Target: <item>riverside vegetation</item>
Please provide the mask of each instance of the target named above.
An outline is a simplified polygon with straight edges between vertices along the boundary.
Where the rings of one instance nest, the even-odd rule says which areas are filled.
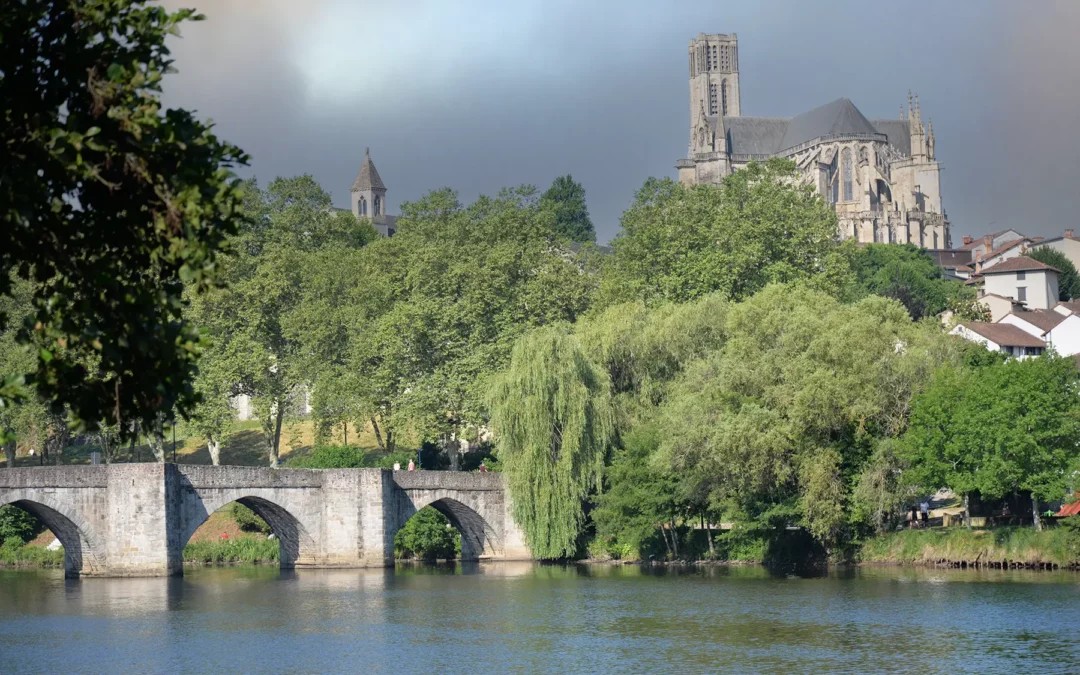
[[[216,465],[234,427],[229,398],[245,393],[257,413],[262,463],[279,466],[283,428],[302,415],[309,394],[316,451],[288,455],[291,466],[371,466],[372,456],[349,447],[348,429],[369,429],[381,457],[407,459],[419,451],[423,468],[470,468],[464,442],[497,459],[514,498],[515,518],[538,557],[561,560],[586,554],[621,559],[851,559],[945,535],[892,535],[913,500],[944,486],[974,504],[1024,499],[1039,530],[1039,510],[1076,489],[1080,378],[1073,361],[1052,355],[1014,362],[946,334],[933,316],[948,308],[959,318],[986,318],[971,288],[944,280],[927,252],[908,246],[838,242],[835,212],[785,159],[751,164],[715,185],[686,187],[667,179],[646,181],[623,216],[609,255],[594,246],[583,188],[566,175],[542,193],[527,185],[462,204],[452,190],[435,191],[403,207],[394,238],[378,238],[369,222],[333,208],[330,196],[309,176],[240,182],[229,171],[247,158],[184,112],[160,113],[161,76],[170,63],[164,37],[193,15],[121,0],[133,12],[76,14],[68,7],[49,19],[107,40],[74,40],[64,64],[83,74],[50,81],[43,98],[19,62],[0,64],[7,101],[42,101],[42,114],[7,114],[38,126],[8,125],[2,132],[21,156],[14,206],[2,214],[19,244],[0,253],[0,439],[13,465],[17,444],[37,449],[43,461],[63,463],[73,429],[91,437],[107,462],[120,460],[123,445],[145,435],[155,461],[166,461],[166,432],[179,426],[202,440]],[[36,54],[45,47],[37,5],[17,10],[12,34]],[[402,539],[400,550],[432,558],[450,551],[433,518],[431,537]],[[78,231],[79,261],[39,243]],[[123,173],[113,155],[130,145],[145,172]],[[111,203],[94,189],[107,180],[123,186],[124,201]],[[340,431],[343,449],[328,447]],[[49,198],[54,189],[77,200]]]

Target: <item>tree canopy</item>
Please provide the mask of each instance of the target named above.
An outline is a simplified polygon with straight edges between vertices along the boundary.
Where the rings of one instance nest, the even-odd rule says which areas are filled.
[[[1067,301],[1080,298],[1080,277],[1075,266],[1064,253],[1048,246],[1040,246],[1030,250],[1025,254],[1031,258],[1058,269],[1060,273],[1059,278],[1059,301]]]
[[[218,249],[238,226],[240,193],[231,169],[248,161],[239,149],[218,140],[208,126],[183,109],[161,109],[162,80],[173,64],[166,41],[184,21],[202,19],[191,10],[169,11],[141,0],[111,0],[107,2],[18,2],[5,7],[0,36],[0,98],[3,108],[0,142],[6,155],[0,187],[0,295],[11,294],[15,279],[33,280],[32,313],[19,332],[19,341],[36,353],[31,373],[3,365],[0,405],[7,405],[24,380],[58,412],[68,405],[74,418],[92,428],[105,418],[128,434],[131,420],[151,424],[161,411],[189,411],[196,398],[191,384],[200,338],[181,312],[184,283],[198,293],[219,281]],[[13,318],[0,313],[0,329]]]
[[[558,234],[574,242],[595,242],[595,232],[593,224],[589,216],[585,196],[585,188],[569,175],[557,177],[549,188],[543,193],[542,198],[555,215],[554,228]]]
[[[947,309],[958,311],[967,319],[977,318],[969,315],[971,310],[961,310],[975,300],[975,290],[957,282],[944,279],[941,270],[924,250],[910,244],[880,244],[876,243],[857,248],[852,256],[852,267],[854,274],[854,297],[859,298],[872,294],[895,299],[904,305],[913,319],[936,315]]]
[[[687,187],[667,179],[647,181],[622,217],[622,232],[612,241],[613,255],[605,263],[601,298],[607,303],[638,299],[648,302],[667,301],[682,302],[714,292],[735,300],[745,299],[768,284],[804,279],[837,293],[848,277],[847,257],[836,240],[837,222],[833,209],[802,180],[792,161],[773,159],[764,164],[754,163],[726,177],[720,187],[705,185]]]

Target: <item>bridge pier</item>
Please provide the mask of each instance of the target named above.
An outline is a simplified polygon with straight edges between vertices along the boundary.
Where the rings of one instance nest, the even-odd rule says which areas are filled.
[[[335,469],[323,470],[222,467],[146,463],[97,466],[37,467],[0,470],[0,505],[12,503],[36,515],[59,538],[65,549],[65,572],[70,576],[161,576],[183,574],[183,548],[197,528],[216,510],[235,500],[247,506],[264,518],[280,541],[282,567],[382,567],[394,564],[393,536],[416,511],[430,505],[444,513],[463,534],[463,558],[487,560],[530,559],[529,552],[511,514],[510,501],[501,476],[495,473],[407,472],[372,469]]]

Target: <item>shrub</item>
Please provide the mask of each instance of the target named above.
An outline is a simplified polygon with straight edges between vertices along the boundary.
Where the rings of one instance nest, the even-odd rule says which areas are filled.
[[[22,543],[30,540],[44,529],[42,524],[31,514],[13,505],[0,506],[0,540],[5,542],[12,537],[18,537]]]
[[[292,458],[288,462],[288,466],[292,468],[326,469],[335,468],[362,468],[370,466],[370,460],[361,448],[334,445],[316,447],[308,454]]]
[[[399,530],[394,539],[395,558],[417,558],[425,560],[446,559],[454,558],[460,551],[460,533],[452,527],[446,517],[429,505],[418,512]]]
[[[280,548],[278,539],[250,538],[217,541],[189,542],[184,549],[183,558],[184,562],[221,564],[222,563],[267,563],[279,560]]]
[[[238,502],[232,502],[230,509],[230,514],[241,530],[248,532],[260,532],[263,534],[270,534],[271,529],[267,523],[251,509]]]

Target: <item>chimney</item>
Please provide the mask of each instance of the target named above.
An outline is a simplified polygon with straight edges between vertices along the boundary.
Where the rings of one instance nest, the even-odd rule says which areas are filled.
[[[966,235],[962,237],[962,242],[964,245],[968,245],[972,243],[974,239],[970,236],[966,236]]]
[[[1074,230],[1072,229],[1067,229],[1066,228],[1064,236],[1067,238],[1071,238],[1070,239],[1074,237]]]
[[[987,253],[993,249],[993,235],[985,235],[983,239],[984,246]]]
[[[982,266],[983,251],[976,251],[975,256],[975,274],[981,274],[983,265]]]

